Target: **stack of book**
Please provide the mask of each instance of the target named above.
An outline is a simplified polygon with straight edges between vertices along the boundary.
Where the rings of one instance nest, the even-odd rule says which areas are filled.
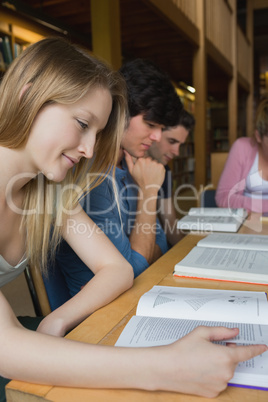
[[[185,216],[177,222],[177,228],[181,230],[197,231],[210,232],[214,231],[233,232],[237,232],[240,227],[248,215],[247,211],[242,208],[230,209],[232,208],[191,208],[186,216]]]
[[[187,256],[175,265],[174,272],[174,276],[188,277],[250,283],[263,284],[268,284],[268,236],[264,235],[239,234],[221,233],[213,233],[198,242],[196,246],[189,252]]]

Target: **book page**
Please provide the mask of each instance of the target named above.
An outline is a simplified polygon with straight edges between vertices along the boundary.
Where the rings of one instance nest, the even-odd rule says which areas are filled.
[[[190,288],[163,286],[154,286],[150,291],[146,293],[141,297],[137,307],[137,315],[160,317],[181,318],[197,320],[225,321],[259,323],[268,324],[268,304],[265,292],[255,292],[227,290]]]
[[[203,231],[208,233],[214,231],[237,232],[243,221],[242,217],[224,216],[209,216],[195,215],[187,215],[177,221],[177,228],[182,230],[199,231]]]
[[[207,236],[203,239],[198,242],[196,246],[205,247],[228,248],[236,249],[259,250],[268,251],[268,235],[237,234],[221,233],[214,233]]]
[[[149,347],[165,345],[172,343],[186,335],[199,325],[204,325],[215,326],[222,325],[226,327],[239,327],[239,335],[235,338],[227,341],[229,342],[243,344],[266,344],[268,337],[268,325],[257,325],[222,322],[192,321],[167,318],[133,316],[122,332],[115,346],[120,347]],[[247,361],[239,363],[231,380],[229,383],[259,387],[267,387],[268,363],[268,351]],[[224,344],[227,342],[219,342],[218,343]]]
[[[243,384],[249,385],[254,388],[255,387],[263,388],[268,391],[268,352],[266,352],[261,355],[247,361],[239,362],[236,368],[233,378],[228,382],[231,384]]]
[[[243,208],[190,208],[188,215],[207,216],[235,216],[244,218],[248,215],[246,210]]]
[[[209,278],[231,280],[235,280],[243,282],[268,283],[268,273],[267,269],[268,251],[239,250],[235,249],[231,250],[218,248],[200,247],[197,246],[192,249],[188,255],[175,266],[175,273],[189,275],[204,278]]]
[[[225,322],[186,320],[168,318],[133,316],[122,332],[116,343],[116,346],[129,347],[147,347],[165,345],[172,343],[186,335],[200,325],[211,326],[224,326],[230,328],[239,327],[239,335],[228,342],[254,344],[267,343],[268,335],[268,325],[246,324]]]

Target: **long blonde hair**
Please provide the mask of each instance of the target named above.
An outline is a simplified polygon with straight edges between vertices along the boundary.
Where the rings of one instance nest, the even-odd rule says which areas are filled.
[[[47,38],[30,46],[11,64],[2,81],[0,88],[0,146],[16,149],[22,148],[26,145],[33,122],[41,108],[50,103],[70,104],[80,100],[90,89],[101,88],[108,89],[112,97],[112,110],[107,125],[97,137],[94,158],[89,161],[82,158],[73,170],[70,170],[61,184],[64,194],[57,206],[59,184],[51,183],[44,175],[40,175],[26,183],[25,190],[23,226],[26,231],[27,237],[26,252],[30,263],[35,266],[40,265],[45,272],[48,251],[54,253],[61,236],[61,227],[66,211],[73,210],[77,205],[81,196],[99,183],[110,171],[116,164],[122,135],[125,127],[127,109],[125,84],[119,73],[113,71],[103,62],[92,56],[85,50],[61,38]],[[88,178],[88,171],[96,173],[96,179]],[[30,214],[29,211],[38,211]]]

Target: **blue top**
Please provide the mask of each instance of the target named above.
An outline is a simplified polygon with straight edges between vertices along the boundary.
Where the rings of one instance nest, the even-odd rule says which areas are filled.
[[[172,187],[173,185],[172,172],[167,164],[164,166],[165,170],[165,176],[164,181],[160,190],[159,195],[160,198],[165,198],[163,199],[171,198],[172,196]]]
[[[132,249],[130,244],[129,237],[135,221],[137,205],[138,186],[134,182],[127,168],[125,161],[123,159],[122,169],[116,168],[115,174],[115,178],[118,194],[118,200],[120,208],[120,215],[118,209],[112,184],[112,177],[108,176],[103,182],[82,199],[81,204],[86,212],[90,217],[103,231],[132,266],[135,277],[142,273],[149,265],[146,259],[140,254]],[[61,244],[56,256],[57,263],[65,277],[67,285],[72,296],[78,292],[94,275],[92,272],[79,258],[64,240]],[[156,243],[160,248],[163,254],[169,249],[166,236],[158,220],[157,222],[156,229]]]

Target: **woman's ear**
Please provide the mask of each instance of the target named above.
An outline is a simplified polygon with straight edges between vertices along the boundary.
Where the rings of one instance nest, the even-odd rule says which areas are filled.
[[[22,98],[29,88],[31,87],[32,83],[27,83],[29,84],[24,85],[21,91],[19,97],[20,102]]]
[[[254,133],[257,143],[259,143],[259,145],[262,141],[261,137],[257,129],[256,131],[255,129]]]

